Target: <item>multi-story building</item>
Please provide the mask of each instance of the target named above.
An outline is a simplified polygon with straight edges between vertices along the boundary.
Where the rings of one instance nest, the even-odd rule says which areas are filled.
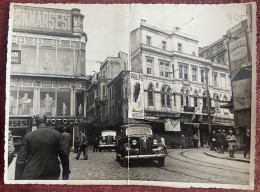
[[[109,82],[114,80],[118,75],[122,71],[126,70],[128,66],[128,55],[122,52],[118,52],[118,57],[108,57],[102,62],[100,67],[100,71],[96,73],[92,76],[92,82],[87,91],[87,115],[90,126],[94,126],[94,129],[90,128],[91,134],[95,134],[100,131],[100,129],[108,128],[115,123],[111,120],[115,118],[115,108],[116,106],[115,93],[117,93],[117,87],[109,86]]]
[[[201,144],[205,143],[209,134],[208,131],[207,89],[209,90],[211,111],[213,130],[222,128],[225,129],[233,126],[233,114],[227,109],[220,108],[220,105],[227,103],[231,96],[231,91],[228,66],[217,62],[205,59],[199,57],[198,40],[194,37],[176,30],[172,31],[166,31],[142,22],[140,27],[131,32],[131,70],[135,72],[143,74],[144,84],[144,110],[145,112],[144,119],[152,123],[155,132],[163,132],[165,120],[170,119],[180,120],[181,132],[188,137],[193,136],[200,126]]]
[[[12,40],[12,49],[10,87],[10,96],[9,111],[10,123],[9,127],[15,135],[23,135],[27,132],[31,131],[32,124],[30,119],[35,115],[42,113],[46,114],[48,118],[48,123],[58,129],[62,127],[67,127],[71,134],[78,134],[79,128],[85,128],[86,122],[86,98],[85,93],[88,82],[85,72],[85,48],[87,41],[87,36],[83,29],[83,23],[84,15],[81,14],[79,9],[66,10],[49,8],[14,5],[13,8],[14,12]],[[20,121],[25,121],[29,123],[16,123]]]

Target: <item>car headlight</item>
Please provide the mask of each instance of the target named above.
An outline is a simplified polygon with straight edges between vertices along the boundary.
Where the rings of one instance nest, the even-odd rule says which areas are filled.
[[[137,145],[137,141],[136,140],[132,140],[132,145]]]
[[[153,145],[157,145],[158,143],[156,139],[153,140]]]

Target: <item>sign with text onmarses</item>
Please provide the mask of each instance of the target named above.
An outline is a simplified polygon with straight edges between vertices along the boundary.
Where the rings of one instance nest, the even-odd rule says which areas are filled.
[[[245,21],[241,22],[241,23],[230,30],[229,29],[229,34],[230,34],[232,38],[230,39],[228,43],[229,45],[230,65],[231,69],[231,75],[233,79],[234,77],[240,69],[242,65],[248,62],[249,62],[249,54],[251,53],[248,53],[248,41],[247,26],[247,22]]]
[[[49,8],[35,7],[26,6],[18,5],[14,5],[14,10],[13,15],[14,13],[13,26],[14,30],[23,30],[39,32],[55,33],[72,34],[72,14],[70,10],[65,10]]]
[[[129,74],[129,99],[128,106],[129,104],[128,113],[128,118],[139,119],[144,119],[144,93],[143,78],[143,74],[139,73],[131,72]]]

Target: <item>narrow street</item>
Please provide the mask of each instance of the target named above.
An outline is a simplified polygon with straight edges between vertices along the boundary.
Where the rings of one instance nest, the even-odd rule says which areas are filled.
[[[126,179],[135,180],[160,181],[179,182],[206,183],[233,184],[248,184],[249,180],[249,163],[216,158],[208,156],[204,153],[209,150],[208,148],[194,149],[170,149],[169,148],[164,167],[159,168],[156,161],[136,160],[130,163],[129,176],[127,167],[122,167],[120,163],[116,161],[115,152],[97,152],[93,153],[90,147],[89,152],[89,160],[83,160],[83,154],[79,160],[74,160],[75,154],[71,151],[70,158],[70,165],[71,169],[70,180],[128,180]],[[9,168],[10,179],[13,178],[15,158]]]

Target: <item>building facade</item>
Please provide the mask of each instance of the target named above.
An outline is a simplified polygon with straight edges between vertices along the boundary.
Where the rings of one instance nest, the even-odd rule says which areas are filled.
[[[62,127],[67,127],[71,134],[75,134],[74,126],[77,130],[81,127],[84,128],[86,124],[86,98],[85,93],[88,83],[85,70],[85,48],[87,41],[87,36],[83,29],[83,23],[84,15],[81,14],[79,9],[64,10],[48,8],[14,5],[14,18],[12,38],[11,78],[10,79],[10,92],[9,115],[11,124],[21,118],[29,119],[40,113],[46,114],[48,118],[48,124],[59,130]],[[10,126],[14,133],[13,134],[23,135],[31,129],[19,127]]]
[[[150,122],[154,122],[154,131],[160,133],[165,131],[165,120],[169,119],[174,120],[179,120],[182,134],[189,138],[198,132],[201,137],[201,145],[207,145],[209,135],[208,128],[208,117],[207,94],[209,90],[210,103],[209,101],[213,130],[221,129],[226,129],[233,126],[233,114],[227,109],[220,108],[220,105],[227,103],[231,96],[231,89],[229,75],[228,66],[220,63],[199,57],[198,41],[196,38],[177,30],[173,31],[166,31],[142,22],[140,27],[131,32],[131,70],[135,72],[143,74],[144,82],[144,119]]]

